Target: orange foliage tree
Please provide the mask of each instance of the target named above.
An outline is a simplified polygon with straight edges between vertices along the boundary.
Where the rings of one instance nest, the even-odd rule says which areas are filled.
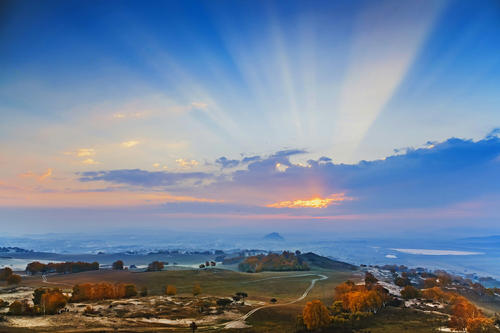
[[[448,326],[453,329],[458,330],[466,330],[470,333],[474,333],[487,332],[492,326],[494,322],[490,319],[485,317],[477,307],[471,303],[465,298],[459,295],[454,302],[452,310],[452,316],[449,322]]]
[[[10,285],[14,284],[18,284],[20,283],[22,279],[20,275],[16,274],[11,274],[7,279],[7,284]]]
[[[307,303],[303,310],[302,318],[308,330],[316,330],[330,325],[330,316],[328,310],[324,304],[319,300],[314,300]]]
[[[65,307],[67,303],[67,298],[58,290],[52,290],[42,294],[41,299],[40,305],[42,310],[44,314],[55,314],[61,309]]]
[[[171,296],[176,295],[177,291],[176,287],[172,285],[167,285],[166,290],[166,295],[167,295]]]
[[[194,286],[192,291],[193,295],[193,296],[197,296],[197,295],[201,294],[202,290],[200,285],[199,284],[195,284],[195,286]]]
[[[340,301],[344,310],[352,312],[371,312],[375,313],[384,306],[390,299],[390,297],[383,288],[377,285],[370,285],[370,289],[363,285],[356,285],[350,281],[348,281],[339,285],[335,288],[336,294],[335,301]]]
[[[137,290],[135,285],[131,284],[127,284],[121,283],[117,284],[113,284],[105,282],[99,283],[88,283],[78,284],[73,287],[73,292],[70,301],[73,302],[92,300],[112,299],[130,297],[137,295]]]

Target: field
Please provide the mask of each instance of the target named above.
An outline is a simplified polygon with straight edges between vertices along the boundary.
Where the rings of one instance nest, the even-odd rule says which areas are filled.
[[[134,283],[138,288],[147,287],[149,296],[128,302],[115,303],[108,301],[93,302],[92,306],[100,309],[101,316],[117,317],[116,305],[134,306],[135,311],[139,313],[146,308],[143,303],[149,302],[154,305],[155,311],[162,307],[166,309],[171,306],[170,310],[163,311],[169,314],[167,319],[157,322],[151,321],[148,330],[167,330],[184,331],[187,318],[202,322],[203,316],[193,310],[195,301],[212,302],[221,297],[230,297],[237,292],[245,292],[249,295],[245,300],[245,305],[234,306],[219,317],[213,316],[212,321],[200,326],[199,331],[219,331],[224,322],[233,321],[254,308],[270,304],[270,299],[275,297],[277,306],[258,310],[248,321],[257,328],[266,330],[268,323],[251,322],[256,318],[273,312],[284,313],[285,322],[276,317],[276,324],[285,326],[294,325],[296,320],[288,321],[289,316],[296,318],[307,300],[320,298],[327,303],[331,303],[335,286],[346,279],[358,277],[353,271],[342,271],[322,270],[302,272],[278,272],[244,273],[216,268],[202,270],[186,269],[155,272],[141,272],[105,270],[84,272],[73,274],[61,274],[49,275],[44,282],[40,275],[24,278],[21,287],[34,288],[42,286],[49,287],[58,287],[69,292],[74,284],[88,282],[121,282]],[[83,305],[72,305],[69,313],[42,318],[38,317],[8,318],[18,326],[28,326],[31,331],[44,331],[59,330],[64,326],[69,333],[67,323],[77,320],[84,323],[88,319],[77,312],[83,310]],[[101,318],[91,318],[95,323],[102,322],[102,327],[94,323],[87,329],[124,329],[116,319],[106,321]],[[319,274],[328,278],[317,282],[305,298],[293,304],[281,306],[281,304],[292,302],[302,296],[313,280],[319,278]],[[166,285],[174,285],[177,289],[177,295],[172,299],[164,296]],[[201,285],[202,293],[195,299],[192,295],[192,287],[197,284]],[[106,309],[113,304],[113,315]],[[133,331],[146,329],[137,325]],[[22,327],[16,327],[12,332],[19,331]],[[235,329],[244,332],[248,329]],[[130,318],[132,310],[126,316]],[[30,294],[25,292],[23,298]],[[228,329],[228,333],[234,330]]]
[[[101,270],[72,274],[48,275],[46,282],[39,276],[24,277],[21,287],[27,289],[41,286],[59,287],[69,292],[75,283],[94,282],[119,282],[134,283],[139,290],[143,287],[148,287],[148,296],[121,300],[108,300],[67,305],[70,311],[59,315],[34,317],[12,316],[7,317],[10,323],[0,323],[0,332],[106,332],[110,331],[131,332],[157,332],[164,331],[189,332],[188,325],[194,320],[198,325],[198,332],[226,332],[253,333],[276,332],[291,333],[298,332],[297,319],[307,301],[319,298],[325,305],[330,305],[333,300],[335,286],[348,279],[359,281],[363,273],[359,271],[326,270],[326,269],[303,272],[278,272],[244,273],[216,268],[202,270],[192,269],[169,270],[157,272],[144,272]],[[359,332],[381,333],[386,332],[413,332],[417,333],[437,332],[439,328],[446,326],[446,317],[409,308],[386,307],[378,313],[365,321]],[[223,297],[230,297],[237,292],[246,292],[248,296],[243,304],[233,303],[222,311],[215,306],[217,300]],[[177,295],[173,297],[165,296],[165,285],[174,285],[177,289]],[[192,294],[192,287],[197,284],[201,285],[202,293],[195,298]],[[89,304],[96,310],[96,314],[84,314],[83,310]],[[245,320],[240,318],[255,308],[260,308]],[[198,308],[200,303],[212,305],[201,312]],[[18,293],[24,297],[29,296],[29,292],[23,291]],[[273,297],[277,300],[275,306],[270,302]],[[318,280],[310,290],[311,283],[314,279]],[[322,332],[337,332],[331,329]]]

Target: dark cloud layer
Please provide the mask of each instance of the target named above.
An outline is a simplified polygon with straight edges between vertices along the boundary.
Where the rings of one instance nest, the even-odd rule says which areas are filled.
[[[124,169],[120,170],[115,170],[91,172],[81,172],[79,180],[83,182],[103,181],[113,183],[148,187],[176,185],[184,181],[200,181],[213,177],[210,174],[201,172],[178,173],[159,171],[152,172],[138,169]]]
[[[187,186],[183,187],[185,194],[223,199],[239,200],[240,204],[251,205],[251,196],[280,201],[280,195],[292,193],[298,195],[297,199],[308,199],[311,187],[320,188],[323,196],[341,192],[355,199],[327,209],[349,213],[357,213],[404,208],[440,207],[446,205],[480,199],[486,196],[500,196],[500,140],[494,132],[484,139],[477,141],[453,138],[419,149],[408,148],[404,153],[373,161],[362,161],[356,164],[337,164],[327,157],[308,161],[308,166],[292,164],[288,158],[293,155],[306,153],[302,150],[291,150],[281,151],[266,157],[252,157],[246,168],[220,176],[201,172],[183,173],[153,172],[141,170],[117,170],[81,173],[80,181],[103,181],[148,187],[179,184],[187,180],[196,181],[207,179],[214,180],[211,184],[194,189]],[[224,157],[217,160],[220,165],[225,168],[241,165],[242,161],[228,159]],[[276,170],[277,163],[287,166],[287,170]],[[244,202],[247,194],[250,202]]]

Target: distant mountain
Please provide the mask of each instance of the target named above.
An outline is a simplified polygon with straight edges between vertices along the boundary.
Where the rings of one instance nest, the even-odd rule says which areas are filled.
[[[265,236],[264,237],[265,240],[280,241],[284,241],[284,239],[280,234],[276,232],[271,232],[273,233],[270,233]]]
[[[299,257],[302,260],[306,261],[310,267],[316,267],[324,269],[335,270],[356,270],[357,268],[356,266],[343,262],[330,259],[326,257],[321,256],[311,252],[309,252],[304,254],[300,254]]]

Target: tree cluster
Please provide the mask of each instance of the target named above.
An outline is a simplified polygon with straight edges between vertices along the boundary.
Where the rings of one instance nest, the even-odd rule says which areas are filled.
[[[91,263],[78,261],[78,262],[51,263],[45,264],[36,261],[28,264],[26,268],[26,273],[33,275],[39,273],[75,273],[94,270],[99,270],[99,262],[93,262]]]
[[[266,271],[304,271],[310,269],[307,263],[297,256],[292,252],[285,251],[281,254],[272,253],[265,255],[260,255],[247,257],[244,261],[239,264],[239,269],[240,271],[252,273]]]
[[[14,274],[11,268],[7,267],[3,269],[0,269],[0,281],[6,281],[8,285],[18,284],[20,283],[22,279],[20,275],[16,274]]]
[[[86,301],[91,300],[114,299],[132,297],[137,295],[137,290],[135,284],[130,284],[120,283],[114,284],[106,282],[99,283],[89,283],[77,284],[73,287],[73,291],[70,300],[72,302]]]
[[[164,266],[164,263],[159,261],[152,261],[148,266],[148,271],[159,271],[163,270]]]

